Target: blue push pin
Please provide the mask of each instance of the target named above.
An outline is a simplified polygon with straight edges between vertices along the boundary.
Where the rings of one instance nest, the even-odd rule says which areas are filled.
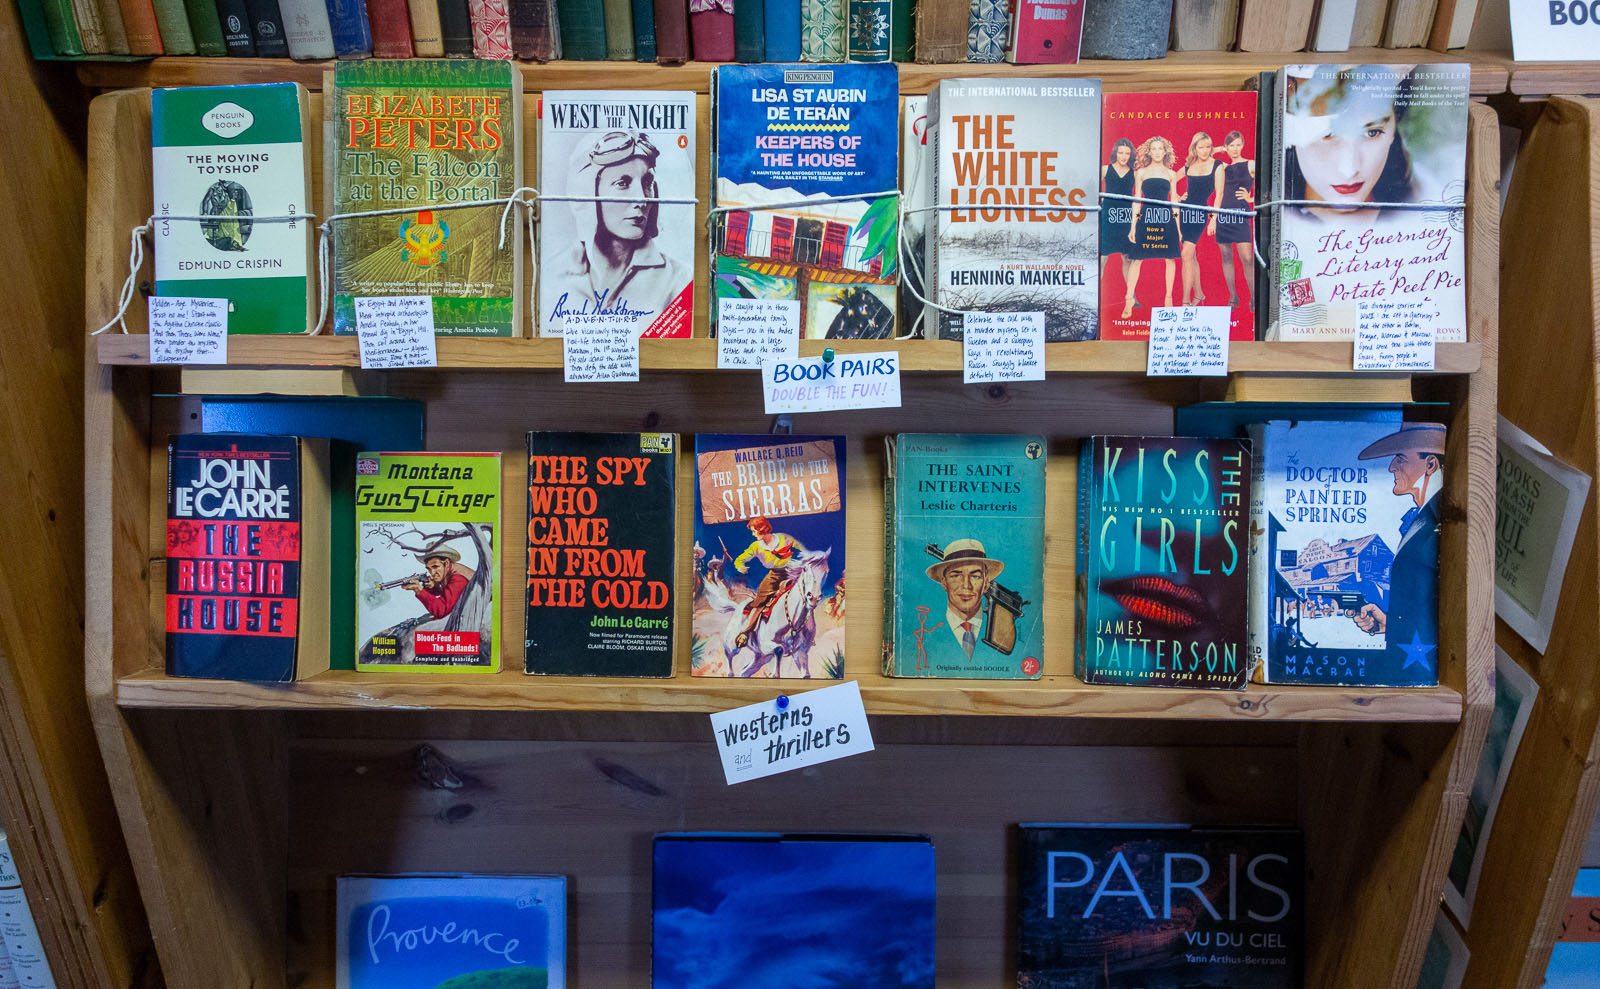
[[[822,355],[822,358],[825,364],[831,364],[835,359],[835,351],[831,348],[825,348]]]
[[[776,700],[776,704],[779,711],[785,711],[789,705],[790,699],[785,695],[780,695]]]

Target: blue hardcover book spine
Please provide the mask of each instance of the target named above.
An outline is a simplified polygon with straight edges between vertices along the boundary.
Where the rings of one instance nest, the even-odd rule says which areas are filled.
[[[882,62],[890,60],[893,10],[893,0],[849,0],[848,39],[848,57],[850,62]]]
[[[632,0],[632,18],[634,42],[635,60],[640,62],[653,63],[657,60],[656,30],[654,20],[654,0]]]
[[[372,39],[365,0],[326,0],[336,58],[364,58],[372,55]]]
[[[801,58],[801,0],[765,0],[765,62],[798,62]]]

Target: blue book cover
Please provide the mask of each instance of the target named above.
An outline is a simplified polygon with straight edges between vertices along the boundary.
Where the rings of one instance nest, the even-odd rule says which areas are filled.
[[[1444,485],[1445,428],[1440,424],[1301,421],[1274,421],[1250,427],[1256,462],[1251,505],[1250,579],[1251,619],[1249,646],[1255,679],[1261,682],[1369,686],[1429,686],[1438,684],[1437,588],[1441,498]]]
[[[712,281],[714,298],[762,298],[800,301],[800,333],[807,338],[888,338],[894,334],[898,270],[898,75],[895,65],[788,65],[719,65],[713,74],[713,200],[722,213],[713,234]]]
[[[1594,989],[1600,969],[1600,868],[1585,868],[1578,871],[1573,892],[1563,913],[1561,928],[1553,948],[1545,976],[1544,989]]]
[[[566,879],[560,876],[442,875],[342,876],[337,879],[337,989],[564,989],[566,962]]]
[[[336,58],[359,58],[371,56],[372,51],[372,39],[365,0],[326,0],[329,14],[330,25]]]
[[[1034,679],[1042,674],[1045,474],[1045,445],[1041,436],[902,434],[885,439],[885,599],[884,672],[887,676]]]
[[[925,837],[910,835],[801,834],[658,834],[654,840],[652,989],[749,989],[753,987],[895,987],[899,989],[933,989],[935,982],[935,849]]]
[[[632,0],[632,18],[635,61],[647,63],[656,63],[657,57],[656,30],[654,20],[654,0]]]
[[[691,667],[693,675],[838,679],[843,677],[845,633],[845,440],[836,436],[698,434],[696,439]]]
[[[801,39],[801,0],[763,0],[765,8],[765,62],[799,62],[802,56]]]

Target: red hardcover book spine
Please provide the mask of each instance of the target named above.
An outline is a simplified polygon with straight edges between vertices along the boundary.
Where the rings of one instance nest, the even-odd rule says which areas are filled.
[[[406,0],[368,0],[368,13],[373,45],[373,56],[379,58],[412,58],[414,54],[408,5]]]
[[[478,58],[509,60],[513,58],[509,13],[506,0],[467,0],[472,27],[474,56]]]
[[[1073,64],[1078,62],[1085,0],[1012,0],[1013,26],[1013,43],[1006,60],[1019,64]]]
[[[729,62],[734,60],[735,52],[733,0],[689,0],[688,20],[693,42],[693,55],[695,60],[705,62]],[[762,0],[746,0],[757,4]]]
[[[654,0],[654,14],[657,48],[657,64],[672,65],[681,64],[690,60],[688,9],[686,0]]]
[[[152,0],[118,0],[131,55],[160,55],[165,53],[156,19]]]

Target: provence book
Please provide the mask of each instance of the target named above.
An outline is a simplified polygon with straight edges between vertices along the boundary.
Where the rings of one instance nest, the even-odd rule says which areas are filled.
[[[356,472],[356,521],[357,671],[405,672],[440,670],[497,674],[502,669],[499,651],[500,517],[501,454],[497,453],[362,453],[358,454]]]
[[[328,669],[329,478],[327,442],[294,437],[228,433],[174,434],[169,443],[166,542],[166,638],[168,675],[259,681],[288,681]]]
[[[404,208],[403,214],[346,218],[333,223],[333,316],[335,333],[354,333],[356,296],[432,295],[435,330],[439,335],[518,336],[522,328],[522,236],[501,237],[502,203],[452,209],[450,205],[504,199],[521,186],[521,75],[507,60],[377,60],[338,63],[333,72],[334,132],[329,161],[335,214]]]
[[[531,432],[527,435],[529,524],[527,532],[525,669],[532,674],[670,677],[674,655],[674,614],[676,435],[669,433],[605,433]]]
[[[1076,675],[1086,683],[1244,689],[1250,673],[1246,648],[1247,559],[1251,461],[1248,441],[1181,437],[1103,437],[1085,439],[1079,456]]]
[[[546,91],[542,96],[540,186],[545,195],[571,201],[552,200],[543,206],[540,231],[539,335],[560,336],[567,316],[605,313],[631,318],[643,337],[690,337],[693,332],[695,243],[702,237],[695,224],[695,96],[687,92],[602,91]]]
[[[1445,464],[1445,427],[1435,423],[1272,421],[1250,427],[1257,468],[1251,502],[1249,649],[1256,679],[1261,682],[1369,686],[1432,686],[1438,683],[1438,561]]]
[[[799,300],[802,338],[888,338],[895,333],[896,289],[899,270],[897,168],[899,101],[897,70],[893,64],[845,65],[719,65],[713,75],[713,205],[722,211],[712,233],[713,321],[716,301],[726,297]]]
[[[842,678],[845,657],[845,439],[833,436],[700,434],[696,437],[691,668],[695,676]]]
[[[1037,678],[1042,672],[1045,469],[1045,447],[1041,436],[902,434],[885,438],[885,622],[883,667],[885,675],[910,677]]]
[[[314,221],[309,213],[309,113],[305,89],[294,82],[253,85],[154,89],[151,94],[152,172],[154,190],[155,296],[229,299],[229,333],[303,333],[315,323],[318,303],[309,288],[308,275]],[[196,216],[216,217],[208,220],[178,219]]]
[[[1096,337],[1098,288],[1097,152],[1100,132],[1100,84],[1098,79],[944,79],[930,92],[927,105],[931,183],[924,207],[930,207],[925,274],[931,303],[925,323],[928,337],[960,338],[963,312],[1043,312],[1046,341],[1088,340]]]

